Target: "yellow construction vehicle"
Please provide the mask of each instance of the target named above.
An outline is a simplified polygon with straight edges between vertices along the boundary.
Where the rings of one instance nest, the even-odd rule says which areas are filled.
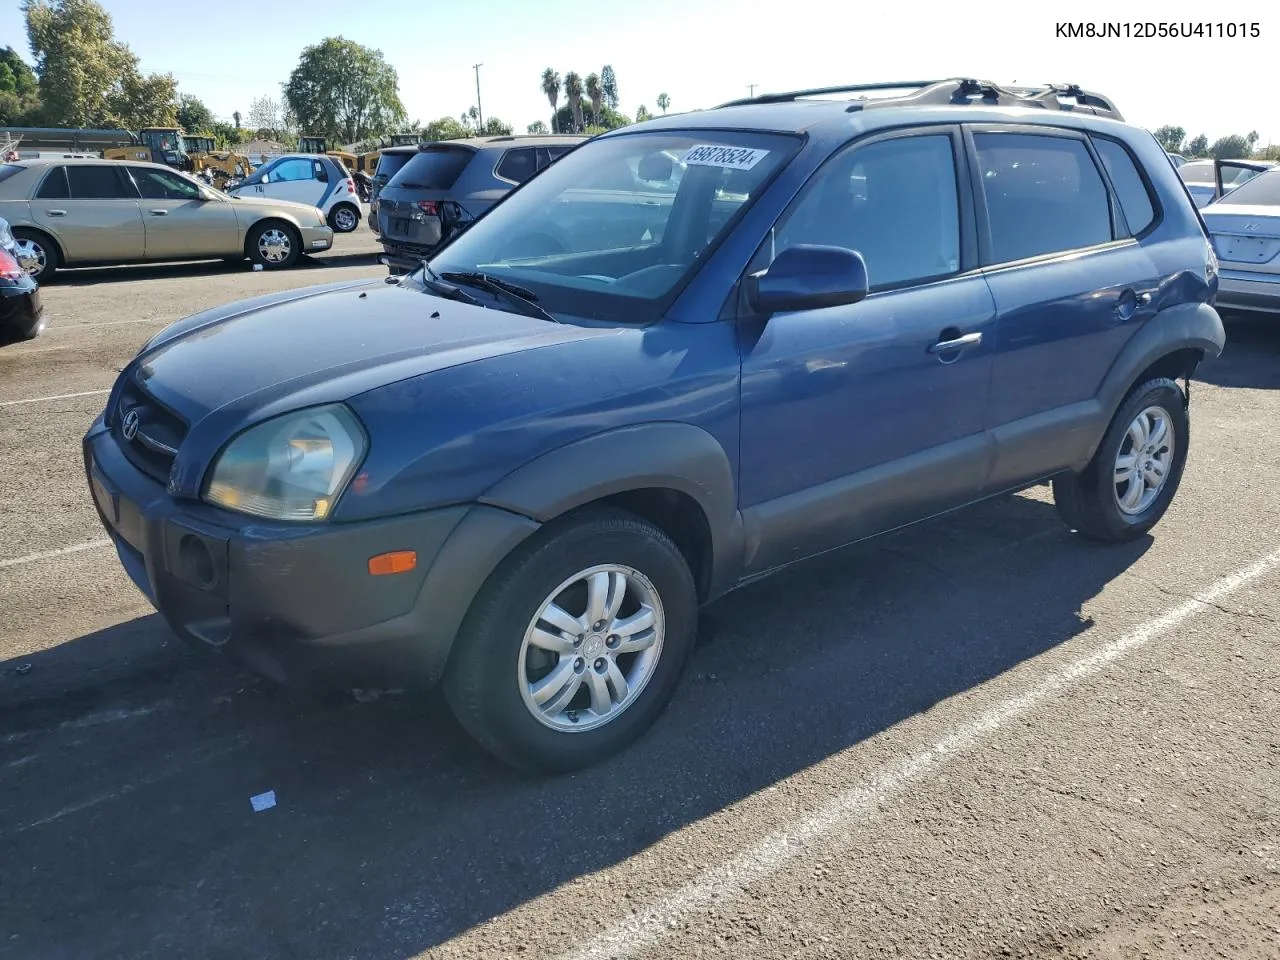
[[[358,159],[356,155],[345,151],[329,150],[327,144],[327,138],[320,136],[300,136],[298,143],[298,153],[326,155],[342,162],[348,171],[354,172],[357,168]]]
[[[102,154],[105,159],[161,163],[183,171],[194,172],[194,163],[188,151],[188,145],[180,128],[157,128],[141,129],[131,145],[104,147]]]
[[[193,160],[194,173],[210,171],[216,184],[220,187],[228,181],[241,179],[252,173],[254,167],[248,157],[229,150],[218,150],[212,137],[196,135],[186,137],[188,149]]]

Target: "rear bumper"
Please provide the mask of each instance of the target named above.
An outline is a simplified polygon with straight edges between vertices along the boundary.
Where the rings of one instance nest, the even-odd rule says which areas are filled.
[[[0,330],[16,332],[20,336],[27,338],[33,337],[44,329],[44,309],[39,289],[33,281],[27,280],[13,285],[6,284],[0,285]]]
[[[1245,274],[1223,270],[1219,276],[1219,287],[1216,303],[1217,308],[1221,310],[1234,310],[1251,312],[1280,313],[1280,274],[1273,279],[1262,279],[1256,274]]]
[[[163,486],[133,467],[99,418],[82,441],[86,476],[100,518],[128,575],[177,635],[196,649],[232,655],[255,671],[279,682],[307,686],[430,686],[442,675],[454,637],[476,592],[509,549],[538,527],[532,520],[489,507],[462,505],[383,520],[309,526],[271,523],[171,497]],[[414,571],[376,578],[367,572],[368,557],[392,550],[415,550],[419,561]]]
[[[328,226],[321,227],[305,227],[300,230],[303,251],[308,253],[329,250],[334,244],[334,231]]]

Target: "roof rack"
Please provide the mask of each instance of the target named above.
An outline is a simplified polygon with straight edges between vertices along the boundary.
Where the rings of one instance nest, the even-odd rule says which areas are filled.
[[[720,106],[790,102],[807,97],[817,97],[843,93],[866,93],[878,91],[915,88],[915,92],[902,96],[871,99],[863,96],[847,107],[848,113],[877,108],[934,105],[965,105],[977,102],[985,105],[1028,107],[1067,111],[1080,111],[1123,121],[1122,115],[1110,99],[1098,93],[1084,90],[1078,84],[1048,84],[1040,86],[1002,87],[994,83],[968,78],[954,78],[940,81],[904,81],[831,87],[770,94],[729,102]]]

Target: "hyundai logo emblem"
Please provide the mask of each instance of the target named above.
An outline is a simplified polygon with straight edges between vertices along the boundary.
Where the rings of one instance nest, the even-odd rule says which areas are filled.
[[[135,437],[138,431],[139,425],[139,415],[136,409],[131,409],[125,416],[122,422],[122,433],[125,440],[132,441]]]

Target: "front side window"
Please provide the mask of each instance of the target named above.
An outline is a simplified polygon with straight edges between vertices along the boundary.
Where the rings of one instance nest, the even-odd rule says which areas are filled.
[[[314,178],[314,161],[298,158],[282,160],[277,167],[270,171],[270,182],[293,182],[310,180]]]
[[[127,187],[119,167],[104,164],[100,165],[70,166],[66,168],[70,192],[70,199],[136,199],[131,187]]]
[[[853,148],[831,160],[813,176],[799,202],[774,231],[772,255],[795,245],[825,245],[842,247],[860,252],[866,262],[870,287],[874,289],[943,276],[958,271],[960,258],[959,200],[956,162],[950,135],[927,135],[902,137]]]
[[[138,167],[129,169],[143,199],[162,200],[196,200],[200,198],[200,191],[196,184],[167,171]]]
[[[781,134],[711,130],[614,134],[582,144],[506,197],[438,253],[430,263],[434,271],[480,271],[517,282],[535,291],[548,309],[611,322],[645,322],[658,317],[663,303],[696,269],[742,211],[760,194],[774,173],[799,150],[800,138]],[[396,179],[409,178],[411,164]]]
[[[974,135],[989,225],[992,263],[1002,263],[1085,248],[1114,240],[1109,193],[1100,173],[1083,140],[1045,134],[993,133]]]

